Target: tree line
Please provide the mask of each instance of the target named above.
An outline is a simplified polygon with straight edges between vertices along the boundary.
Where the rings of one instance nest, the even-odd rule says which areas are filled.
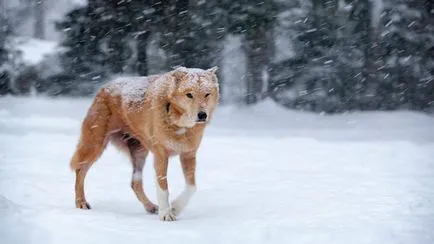
[[[179,65],[203,68],[220,65],[226,57],[222,55],[228,36],[236,36],[240,38],[245,59],[245,75],[232,80],[223,80],[222,93],[229,82],[241,82],[244,91],[243,104],[254,104],[268,97],[287,108],[330,113],[357,110],[389,110],[402,108],[429,111],[434,107],[434,17],[433,2],[426,0],[384,0],[380,1],[364,0],[244,0],[234,1],[200,0],[196,1],[182,0],[89,0],[87,5],[68,12],[63,20],[56,23],[56,29],[64,35],[61,41],[63,49],[57,56],[62,70],[34,82],[37,92],[55,95],[90,95],[97,86],[111,77],[124,74],[144,75],[166,71]],[[8,28],[3,28],[0,37],[0,68],[10,61],[5,38],[8,34]],[[0,87],[5,83],[0,77]]]

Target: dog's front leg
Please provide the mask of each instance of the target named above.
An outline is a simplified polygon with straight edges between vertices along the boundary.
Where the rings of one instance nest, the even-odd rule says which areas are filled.
[[[187,205],[189,201],[196,191],[195,177],[196,161],[196,157],[195,153],[188,153],[186,154],[182,154],[180,158],[184,176],[185,178],[185,188],[181,194],[172,202],[172,207],[175,214],[178,215]]]
[[[155,153],[155,159],[154,166],[156,175],[157,197],[158,205],[158,209],[160,220],[165,221],[172,221],[176,220],[175,214],[169,205],[169,197],[167,177],[168,161],[168,154],[161,152],[159,153]]]

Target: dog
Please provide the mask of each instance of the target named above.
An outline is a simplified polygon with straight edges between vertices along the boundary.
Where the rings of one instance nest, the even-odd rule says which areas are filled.
[[[99,89],[81,125],[81,132],[79,141],[70,163],[71,169],[75,171],[75,203],[77,208],[84,209],[91,208],[85,197],[84,188],[84,183],[87,172],[92,165],[101,155],[109,142],[128,155],[133,167],[131,186],[137,198],[149,213],[158,213],[160,221],[174,221],[181,212],[187,205],[190,199],[196,191],[195,173],[196,165],[196,154],[199,148],[206,127],[209,123],[219,100],[219,83],[216,73],[218,66],[208,69],[203,69],[180,67],[165,73],[146,76],[116,78]],[[167,176],[169,157],[179,155],[186,184],[184,190],[170,205]],[[151,202],[143,190],[142,179],[142,171],[149,151],[154,155],[154,164],[158,206]]]

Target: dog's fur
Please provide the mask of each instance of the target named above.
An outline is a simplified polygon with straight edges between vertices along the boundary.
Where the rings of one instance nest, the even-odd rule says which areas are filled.
[[[173,221],[186,205],[196,189],[195,180],[196,155],[206,126],[219,100],[219,88],[216,73],[217,67],[206,70],[181,67],[167,73],[142,77],[120,78],[113,81],[99,90],[82,124],[80,139],[70,164],[76,174],[75,191],[76,208],[91,209],[86,200],[84,190],[84,182],[87,171],[96,160],[100,157],[109,141],[129,156],[133,166],[133,172],[131,186],[138,199],[149,213],[159,213],[160,220],[167,221]],[[179,155],[186,183],[185,190],[169,206],[168,195],[167,172],[169,157],[174,155]],[[155,159],[154,166],[156,175],[157,195],[158,206],[151,202],[143,191],[142,180],[142,172],[145,160],[149,151],[153,153]],[[199,112],[204,112],[208,115],[205,120],[199,121]]]

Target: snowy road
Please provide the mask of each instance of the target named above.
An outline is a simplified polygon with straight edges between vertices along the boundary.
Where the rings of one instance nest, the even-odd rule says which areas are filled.
[[[198,190],[191,203],[175,223],[160,222],[156,216],[147,214],[129,187],[131,171],[127,158],[110,146],[106,152],[90,171],[86,187],[88,199],[93,208],[89,211],[75,210],[73,190],[74,175],[69,169],[69,161],[77,141],[80,121],[91,101],[70,99],[54,100],[30,98],[1,98],[0,103],[0,244],[23,243],[82,243],[254,243],[327,243],[434,244],[434,118],[422,114],[409,112],[386,112],[324,116],[284,110],[267,102],[250,109],[221,108],[214,117],[212,125],[206,132],[198,157]],[[172,159],[169,174],[171,198],[183,190],[183,180],[177,159]],[[155,200],[155,189],[152,175],[153,171],[149,157],[144,180],[145,189],[150,197]]]

